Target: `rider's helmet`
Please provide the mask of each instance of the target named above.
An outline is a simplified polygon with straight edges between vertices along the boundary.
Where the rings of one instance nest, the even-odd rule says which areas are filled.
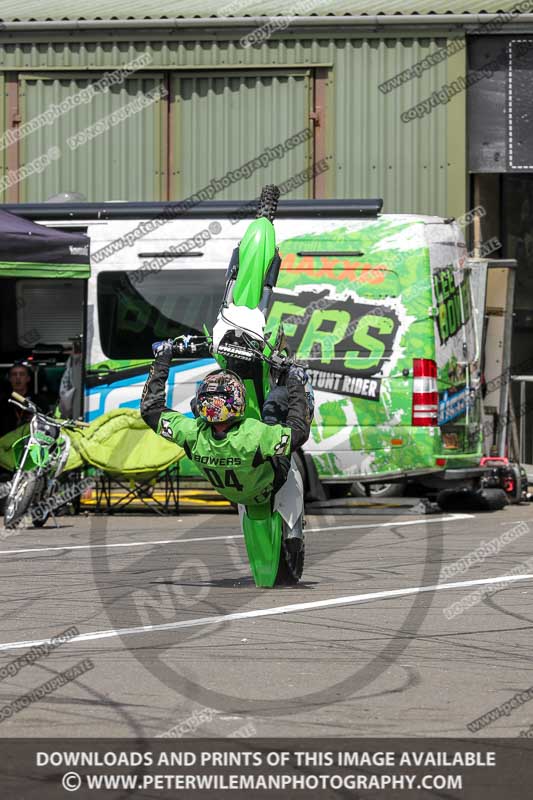
[[[237,374],[228,370],[218,370],[207,375],[198,388],[195,399],[195,413],[210,423],[227,422],[240,419],[244,416],[246,399],[246,394],[244,384]]]

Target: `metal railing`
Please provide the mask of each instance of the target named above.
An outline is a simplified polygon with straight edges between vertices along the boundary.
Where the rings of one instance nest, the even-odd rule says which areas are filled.
[[[520,463],[526,463],[526,415],[525,411],[526,407],[526,383],[533,383],[533,375],[511,375],[511,381],[520,384],[520,403],[519,407],[520,411],[518,415],[519,419],[519,432],[518,436],[519,440],[519,457]],[[532,443],[532,455],[533,453],[533,441]]]

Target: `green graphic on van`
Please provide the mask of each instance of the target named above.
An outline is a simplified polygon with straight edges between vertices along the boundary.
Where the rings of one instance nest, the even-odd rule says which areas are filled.
[[[445,268],[434,272],[433,281],[435,296],[437,303],[437,310],[438,330],[441,344],[445,343],[448,339],[456,334],[468,321],[471,315],[471,307],[470,276],[468,272],[464,273],[462,281],[459,285],[455,283],[453,268]]]
[[[331,294],[327,287],[324,291],[293,294],[277,291],[269,317],[269,326],[282,322],[289,345],[303,360],[312,359],[318,366],[308,371],[314,387],[335,393],[378,401],[380,397],[381,374],[386,361],[394,351],[400,324],[398,316],[394,310],[382,304],[356,302],[350,297],[341,298]]]
[[[458,224],[437,218],[385,214],[367,218],[310,217],[280,220],[278,241],[282,263],[267,323],[267,331],[282,321],[289,349],[299,361],[306,363],[315,392],[315,417],[306,451],[314,460],[320,479],[333,482],[371,475],[385,481],[390,476],[441,471],[443,457],[447,469],[470,467],[479,463],[482,439],[479,358],[486,266],[466,259],[465,242]],[[99,269],[89,281],[94,300],[92,345],[87,364],[86,399],[89,420],[116,406],[137,407],[149,360],[152,340],[185,333],[198,333],[215,321],[224,287],[227,261],[222,253],[208,266],[188,261],[147,274],[141,284],[132,277],[132,267],[126,263]],[[209,357],[180,360],[172,367],[168,398],[169,406],[187,412],[199,378],[213,367]],[[186,234],[185,222],[175,221],[175,239]],[[242,234],[235,226],[234,241],[227,240],[228,256]],[[168,245],[161,240],[157,244],[162,250]]]

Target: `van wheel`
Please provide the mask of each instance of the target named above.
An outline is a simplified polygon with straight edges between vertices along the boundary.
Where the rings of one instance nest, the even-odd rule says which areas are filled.
[[[392,483],[378,483],[370,485],[370,492],[368,496],[366,492],[365,484],[355,481],[351,484],[351,494],[356,497],[370,497],[375,498],[396,497],[403,496],[405,492],[407,484],[405,481]]]

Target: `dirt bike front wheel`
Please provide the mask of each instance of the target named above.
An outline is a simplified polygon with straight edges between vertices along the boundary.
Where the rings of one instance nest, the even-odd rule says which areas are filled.
[[[31,506],[33,501],[40,495],[42,479],[32,473],[28,473],[23,475],[14,493],[8,496],[4,514],[4,524],[6,528],[14,528],[19,523]]]
[[[275,585],[294,585],[298,583],[302,576],[305,558],[305,535],[303,532],[301,538],[297,538],[287,539],[288,528],[284,520],[282,526],[281,550],[278,571],[276,576]],[[302,518],[302,527],[304,522]]]

